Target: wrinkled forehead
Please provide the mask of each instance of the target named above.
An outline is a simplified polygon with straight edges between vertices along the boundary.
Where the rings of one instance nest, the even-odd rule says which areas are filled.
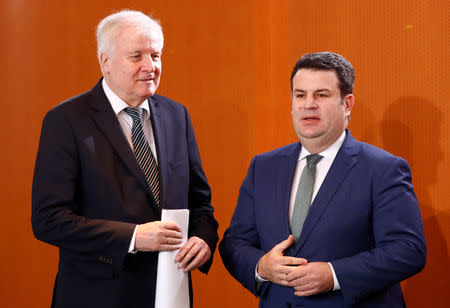
[[[112,44],[117,48],[125,47],[132,48],[143,48],[150,49],[156,51],[161,51],[163,47],[163,36],[162,32],[160,28],[156,26],[143,27],[141,26],[129,25],[117,29],[115,37],[112,38]]]
[[[293,90],[306,88],[310,90],[318,88],[327,88],[331,90],[338,89],[339,85],[339,80],[335,71],[333,70],[304,69],[303,68],[298,70],[293,79]]]

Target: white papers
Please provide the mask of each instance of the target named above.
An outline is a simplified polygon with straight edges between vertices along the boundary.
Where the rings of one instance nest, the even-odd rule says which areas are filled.
[[[155,307],[160,308],[190,308],[189,289],[188,274],[181,269],[178,268],[178,263],[175,262],[175,257],[179,250],[174,251],[159,251],[156,288]],[[162,212],[161,221],[169,221],[177,223],[180,228],[181,228],[183,237],[181,247],[187,242],[187,237],[189,221],[189,210],[185,209],[173,210],[163,209]]]

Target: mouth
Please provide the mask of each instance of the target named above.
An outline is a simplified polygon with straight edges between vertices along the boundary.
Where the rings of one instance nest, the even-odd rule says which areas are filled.
[[[305,116],[307,117],[302,117],[302,121],[310,122],[315,121],[320,121],[320,118],[317,116]]]
[[[148,77],[146,78],[139,78],[138,81],[145,82],[150,82],[154,81],[155,77]]]

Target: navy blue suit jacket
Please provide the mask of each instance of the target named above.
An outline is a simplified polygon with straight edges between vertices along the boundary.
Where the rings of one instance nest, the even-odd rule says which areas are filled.
[[[158,252],[127,254],[135,225],[160,219],[161,209],[157,207],[143,173],[128,142],[125,137],[115,114],[103,91],[100,81],[92,90],[70,99],[48,112],[43,123],[33,182],[32,205],[32,224],[34,233],[38,239],[59,247],[59,264],[52,305],[58,307],[153,307]],[[169,99],[155,94],[149,101],[160,175],[161,208],[190,209],[189,236],[197,236],[206,241],[213,254],[218,240],[217,225],[210,202],[211,196],[210,189],[201,165],[199,153],[189,115],[185,107]],[[207,273],[213,258],[200,269]]]
[[[286,251],[286,255],[305,258],[310,262],[316,261],[331,262],[342,290],[306,297],[295,296],[292,288],[265,282],[257,292],[255,285],[255,267],[260,258],[277,244],[286,239],[290,235],[289,218],[289,204],[291,188],[301,145],[296,143],[257,156],[252,160],[246,177],[241,187],[237,206],[230,224],[219,247],[223,262],[231,274],[248,289],[260,298],[260,307],[396,307],[404,306],[399,282],[421,270],[425,264],[426,250],[420,212],[411,182],[410,170],[407,162],[373,146],[355,140],[347,130],[347,136],[334,161],[312,204],[297,244]]]

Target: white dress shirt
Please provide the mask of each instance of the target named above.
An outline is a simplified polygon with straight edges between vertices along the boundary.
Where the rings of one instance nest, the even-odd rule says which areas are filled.
[[[121,126],[122,130],[130,145],[133,150],[132,137],[132,127],[133,121],[131,117],[126,113],[124,109],[130,106],[114,93],[108,86],[104,78],[102,82],[103,89],[114,111]],[[156,162],[158,162],[153,132],[151,121],[151,115],[149,106],[148,99],[146,99],[137,107],[142,108],[141,119],[145,136],[153,154],[155,158]]]
[[[346,137],[346,132],[344,131],[337,140],[326,149],[318,154],[324,157],[316,164],[316,171],[314,184],[311,201],[312,203],[324,180],[336,156]],[[291,188],[290,202],[289,207],[289,221],[291,222],[294,209],[294,206],[301,174],[306,164],[306,156],[312,154],[304,147],[302,147],[299,156],[294,177]],[[338,281],[332,265],[329,263],[333,275],[334,285],[333,290],[340,290],[339,282]],[[263,282],[267,280],[260,277],[255,269],[256,282]]]
[[[123,132],[130,145],[133,151],[132,134],[132,130],[133,120],[130,115],[127,114],[124,109],[130,106],[114,93],[108,86],[104,78],[102,81],[102,86],[106,96],[112,107],[116,115]],[[141,119],[142,124],[145,136],[149,145],[156,162],[158,162],[152,126],[151,121],[151,114],[148,102],[148,99],[146,99],[137,107],[142,108]],[[130,244],[128,252],[131,253],[135,253],[135,240],[137,227],[136,225]]]

